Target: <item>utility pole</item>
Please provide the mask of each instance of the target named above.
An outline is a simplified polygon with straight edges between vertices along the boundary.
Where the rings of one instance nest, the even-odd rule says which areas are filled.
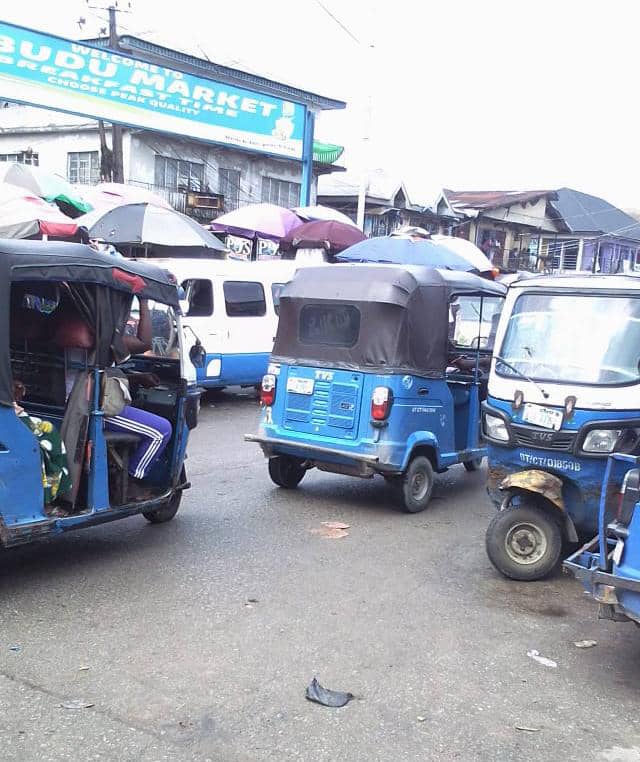
[[[112,123],[112,163],[113,181],[119,183],[124,183],[123,149],[122,134],[122,126]],[[117,9],[115,5],[108,6],[109,20],[109,48],[115,51],[119,51],[119,43],[117,31],[116,17]]]

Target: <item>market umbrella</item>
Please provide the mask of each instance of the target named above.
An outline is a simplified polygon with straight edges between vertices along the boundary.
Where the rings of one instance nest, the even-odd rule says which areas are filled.
[[[275,205],[263,203],[243,207],[225,214],[215,219],[211,224],[211,230],[218,233],[224,233],[250,239],[261,238],[278,242],[291,231],[304,223],[291,210]]]
[[[7,183],[0,183],[0,238],[27,238],[40,235],[68,238],[75,237],[78,231],[78,224],[62,213],[57,206],[48,203],[38,196],[23,188]]]
[[[166,208],[172,208],[170,204],[159,195],[145,188],[122,183],[105,182],[92,186],[82,188],[82,194],[85,200],[92,204],[95,210],[102,210],[130,203],[149,203]]]
[[[315,221],[305,223],[287,234],[281,241],[281,249],[294,248],[322,248],[333,253],[341,251],[365,239],[364,234],[356,227],[333,221]]]
[[[491,272],[495,267],[482,251],[474,244],[470,241],[462,238],[455,237],[436,234],[431,236],[431,240],[468,260],[479,272]]]
[[[163,208],[147,203],[121,205],[107,211],[90,227],[89,237],[103,240],[109,243],[169,247],[177,249],[207,249],[225,253],[226,247],[208,231],[192,219],[170,208]]]
[[[60,175],[45,171],[37,166],[6,162],[0,162],[0,182],[6,182],[24,188],[47,201],[57,203],[63,211],[71,217],[76,217],[91,210],[93,206],[86,201],[78,191]]]
[[[298,207],[293,210],[301,219],[308,221],[331,221],[340,222],[346,225],[352,226],[357,228],[355,222],[346,215],[339,211],[327,206],[319,205],[311,205],[313,206]]]
[[[373,262],[416,265],[466,271],[474,271],[478,270],[469,261],[452,251],[429,240],[419,240],[415,241],[402,238],[380,237],[365,240],[352,246],[336,255],[336,260],[342,262]]]

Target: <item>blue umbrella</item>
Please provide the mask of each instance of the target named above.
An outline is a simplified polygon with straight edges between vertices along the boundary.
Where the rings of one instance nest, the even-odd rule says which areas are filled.
[[[335,255],[336,260],[342,262],[372,262],[415,265],[472,272],[477,270],[470,262],[455,252],[428,240],[415,240],[387,237],[377,237],[360,242]]]

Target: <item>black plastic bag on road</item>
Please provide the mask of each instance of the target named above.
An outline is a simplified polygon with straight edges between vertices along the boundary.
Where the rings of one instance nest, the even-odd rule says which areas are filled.
[[[324,706],[335,708],[345,706],[350,700],[354,698],[354,694],[347,692],[335,691],[325,688],[318,682],[317,678],[314,677],[311,683],[306,690],[306,698],[311,701],[318,703]]]

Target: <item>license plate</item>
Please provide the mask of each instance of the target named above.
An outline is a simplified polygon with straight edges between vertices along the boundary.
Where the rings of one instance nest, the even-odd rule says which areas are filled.
[[[289,392],[306,395],[312,395],[314,388],[314,379],[293,377],[289,377],[287,381],[287,391]]]
[[[560,430],[562,425],[563,417],[563,412],[537,405],[525,404],[523,411],[522,418],[525,422],[545,428],[555,430]]]

